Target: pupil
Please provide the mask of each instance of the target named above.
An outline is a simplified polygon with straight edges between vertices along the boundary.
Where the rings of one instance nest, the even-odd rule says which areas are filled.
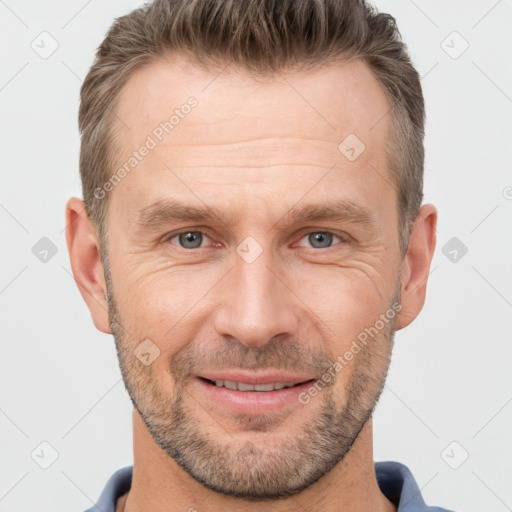
[[[332,235],[328,233],[325,233],[319,232],[314,234],[310,235],[310,241],[314,247],[322,247],[320,248],[328,247],[332,241]],[[320,244],[318,245],[314,245],[318,243]]]
[[[201,244],[201,234],[197,232],[188,232],[180,235],[180,241],[181,245],[185,248],[198,248]]]

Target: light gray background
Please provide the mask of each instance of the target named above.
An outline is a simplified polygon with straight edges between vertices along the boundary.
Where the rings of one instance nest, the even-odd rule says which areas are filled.
[[[512,510],[512,388],[511,384],[512,232],[512,76],[510,64],[512,5],[511,0],[460,1],[377,1],[377,8],[394,15],[422,79],[427,108],[425,202],[435,203],[439,212],[438,240],[424,310],[412,325],[398,333],[387,386],[375,413],[375,460],[400,460],[412,470],[427,503],[457,510],[496,512]],[[1,170],[0,211],[2,242],[0,286],[1,337],[0,378],[0,512],[83,511],[95,502],[112,472],[132,462],[131,404],[123,386],[112,338],[96,331],[72,277],[65,242],[64,206],[68,197],[80,194],[78,167],[79,141],[77,119],[79,86],[111,21],[140,4],[135,1],[66,0],[48,2],[0,0],[1,58],[0,74]],[[44,60],[30,46],[46,30],[60,45],[53,54]],[[36,258],[31,249],[44,236],[56,245],[57,253],[45,263]],[[441,249],[456,236],[469,250],[454,263]],[[35,463],[51,463],[51,449],[39,444],[45,440],[58,452],[58,459],[46,470]],[[465,43],[469,48],[455,59]]]

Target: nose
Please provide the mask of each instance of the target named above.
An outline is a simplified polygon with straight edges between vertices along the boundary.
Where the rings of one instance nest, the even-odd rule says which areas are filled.
[[[222,282],[219,302],[215,313],[214,326],[218,334],[228,339],[235,340],[247,346],[258,347],[265,345],[273,338],[277,336],[295,336],[299,325],[299,318],[296,298],[285,279],[279,275],[279,271],[275,261],[268,251],[264,251],[257,260],[250,263],[235,254],[233,268]]]

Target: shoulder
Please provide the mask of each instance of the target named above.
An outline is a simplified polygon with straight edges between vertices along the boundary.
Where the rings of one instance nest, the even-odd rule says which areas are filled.
[[[412,473],[408,467],[400,462],[390,461],[383,461],[374,463],[376,477],[381,491],[388,499],[398,507],[397,512],[455,512],[447,509],[435,506],[427,506],[423,499],[421,492]]]
[[[133,466],[127,466],[118,470],[109,478],[96,504],[84,512],[96,512],[100,510],[103,512],[115,512],[117,499],[125,494],[130,490],[133,471]]]

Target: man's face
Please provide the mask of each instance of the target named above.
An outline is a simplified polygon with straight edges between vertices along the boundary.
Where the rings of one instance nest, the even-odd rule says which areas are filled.
[[[385,145],[389,132],[389,104],[377,81],[362,61],[258,81],[228,69],[217,76],[178,60],[151,65],[135,73],[124,87],[116,113],[120,120],[115,129],[122,147],[118,163],[122,165],[151,138],[155,143],[108,196],[109,310],[124,381],[135,406],[157,444],[200,483],[221,493],[255,499],[279,497],[298,492],[320,478],[346,455],[371,413],[385,382],[394,333],[393,305],[400,299],[397,197],[389,171]],[[193,219],[194,209],[214,208],[220,217]],[[277,384],[278,389],[238,390],[238,384]],[[178,108],[179,120],[167,135],[161,126]],[[315,216],[323,207],[338,206],[338,216]],[[339,151],[337,146],[351,133],[365,144],[363,153],[352,135]],[[361,333],[373,326],[372,334],[363,345]],[[191,96],[198,102],[191,108],[181,108]],[[311,390],[319,379],[324,385]],[[212,382],[225,380],[223,388]]]

